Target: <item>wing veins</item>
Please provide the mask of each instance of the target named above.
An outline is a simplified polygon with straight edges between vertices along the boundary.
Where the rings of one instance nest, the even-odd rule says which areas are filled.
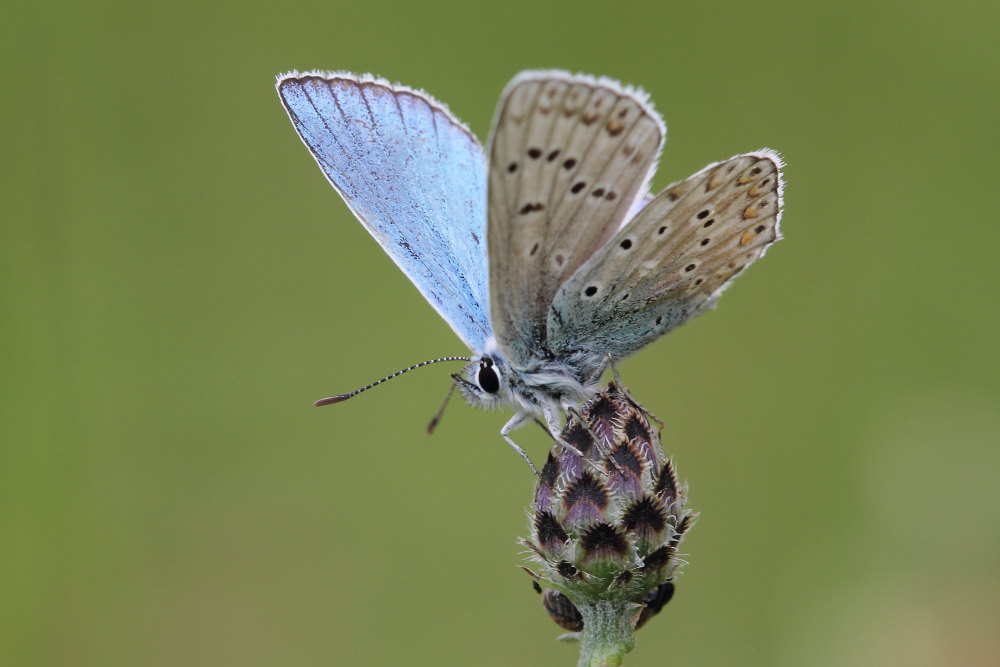
[[[344,155],[348,154],[346,149],[318,108],[311,92],[307,86],[302,86],[300,90],[309,102],[315,113],[316,117],[320,119],[329,136],[336,144]],[[336,190],[341,191],[341,186],[333,181],[329,174],[332,171],[336,171],[333,164],[328,161],[324,155],[320,155],[310,147],[310,152],[321,159],[330,169],[322,169],[327,180],[333,184]],[[347,117],[335,96],[329,82],[324,82],[329,91],[330,96],[342,118],[347,122]],[[348,175],[341,174],[343,180],[350,184],[352,188],[356,193],[359,189],[357,183],[352,180]]]

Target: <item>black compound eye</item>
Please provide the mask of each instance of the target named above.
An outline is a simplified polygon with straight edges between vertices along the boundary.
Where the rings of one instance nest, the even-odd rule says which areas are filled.
[[[500,388],[500,381],[491,359],[486,358],[480,363],[480,367],[477,378],[479,386],[488,394],[494,394],[498,392]]]

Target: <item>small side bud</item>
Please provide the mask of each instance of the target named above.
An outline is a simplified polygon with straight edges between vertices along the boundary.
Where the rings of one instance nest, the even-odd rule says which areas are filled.
[[[542,593],[542,601],[545,608],[555,623],[564,629],[573,632],[580,632],[583,628],[583,617],[572,602],[564,594],[549,588]]]

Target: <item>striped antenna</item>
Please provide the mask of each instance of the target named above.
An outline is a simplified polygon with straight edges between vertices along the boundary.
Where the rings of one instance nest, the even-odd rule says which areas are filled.
[[[342,402],[365,391],[412,370],[436,363],[452,361],[463,361],[468,362],[472,360],[467,357],[453,356],[434,359],[418,363],[398,371],[377,381],[348,393],[329,397],[318,400],[314,404],[316,407],[338,403]]]

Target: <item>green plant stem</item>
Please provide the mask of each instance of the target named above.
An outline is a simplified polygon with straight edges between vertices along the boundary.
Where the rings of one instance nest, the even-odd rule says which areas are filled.
[[[637,610],[636,605],[622,601],[600,601],[594,604],[576,605],[583,618],[584,626],[580,636],[580,656],[577,667],[618,667],[623,663],[624,657],[633,647],[635,643],[633,626],[632,622]]]

